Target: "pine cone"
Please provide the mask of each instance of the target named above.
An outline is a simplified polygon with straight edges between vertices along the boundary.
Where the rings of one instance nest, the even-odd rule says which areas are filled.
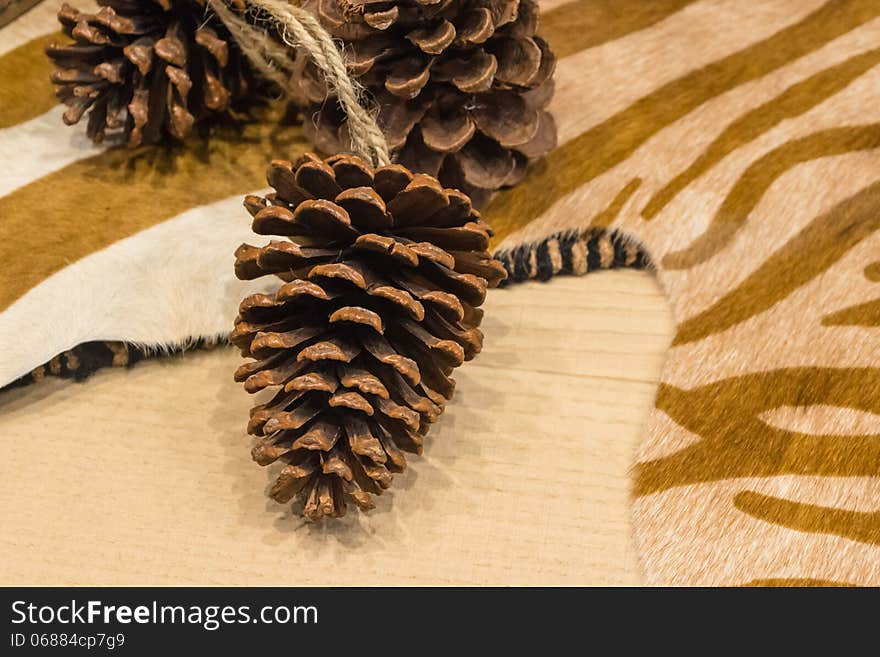
[[[242,244],[236,253],[236,275],[246,280],[274,274],[284,282],[274,295],[255,295],[243,300],[230,341],[255,361],[242,365],[234,376],[250,392],[279,387],[272,400],[253,409],[247,430],[260,438],[252,457],[263,466],[280,459],[286,464],[269,495],[282,504],[298,496],[304,504],[303,514],[313,520],[344,515],[347,497],[363,510],[373,508],[372,496],[389,487],[393,474],[406,468],[403,451],[421,453],[423,437],[453,394],[452,370],[481,351],[483,336],[478,328],[487,287],[497,285],[507,274],[487,250],[491,231],[462,192],[442,188],[435,179],[393,164],[374,170],[355,156],[339,155],[323,160],[309,154],[295,162],[273,161],[267,179],[276,192],[267,198],[249,196],[245,201],[256,233],[289,237],[260,248]]]
[[[206,10],[205,0],[97,0],[101,7],[96,14],[83,13],[64,3],[58,14],[64,33],[73,39],[73,44],[50,44],[45,51],[57,66],[50,79],[58,86],[57,96],[68,108],[63,117],[65,124],[74,125],[89,111],[87,135],[96,142],[102,142],[106,132],[121,132],[131,146],[157,142],[166,134],[178,140],[184,139],[196,124],[211,116],[229,113],[246,98],[253,79],[245,61],[223,24]]]
[[[536,0],[310,0],[311,6],[327,30],[345,43],[351,73],[363,84],[379,106],[379,123],[398,162],[414,170],[438,177],[443,186],[458,188],[470,195],[477,207],[483,207],[494,190],[520,182],[530,162],[543,156],[556,145],[556,126],[552,117],[545,109],[553,95],[555,58],[546,42],[537,36],[538,10]],[[307,134],[318,149],[333,153],[351,149],[344,116],[336,102],[327,101],[323,78],[314,63],[305,66],[299,83],[310,104],[312,120],[304,122]]]

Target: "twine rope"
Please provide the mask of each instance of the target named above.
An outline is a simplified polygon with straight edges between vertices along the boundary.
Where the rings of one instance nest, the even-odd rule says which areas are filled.
[[[389,150],[385,138],[374,117],[365,107],[363,87],[350,77],[341,52],[329,34],[309,11],[286,0],[246,0],[247,8],[258,21],[269,22],[277,30],[285,44],[308,54],[322,72],[330,90],[338,99],[347,117],[352,150],[375,167],[390,164]],[[292,53],[279,46],[262,30],[244,19],[228,7],[229,0],[207,0],[208,5],[233,36],[243,53],[259,72],[277,84],[287,94],[292,94],[291,83],[302,65]]]
[[[295,60],[287,50],[280,46],[263,31],[248,23],[228,8],[223,0],[208,0],[208,4],[215,15],[227,28],[246,57],[264,77],[276,83],[285,94],[290,93],[289,81],[296,69]]]

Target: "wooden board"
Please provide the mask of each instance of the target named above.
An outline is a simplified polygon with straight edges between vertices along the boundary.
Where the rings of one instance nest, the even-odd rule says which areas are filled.
[[[453,584],[476,585],[639,584],[640,576],[629,529],[627,472],[647,421],[665,351],[673,334],[670,312],[651,274],[618,270],[492,291],[487,307],[485,352],[458,371],[458,393],[429,439],[425,457],[415,459],[370,515],[351,514],[343,521],[311,525],[264,497],[271,476],[252,462],[243,429],[251,400],[230,377],[240,358],[231,348],[141,364],[130,370],[102,371],[84,384],[54,381],[0,394],[0,504],[4,513],[0,540],[0,584],[335,585]]]

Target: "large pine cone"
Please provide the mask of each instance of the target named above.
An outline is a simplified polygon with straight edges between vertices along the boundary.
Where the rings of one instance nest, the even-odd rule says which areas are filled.
[[[261,438],[253,451],[254,459],[263,466],[282,458],[286,464],[269,495],[282,504],[298,496],[304,505],[303,515],[313,520],[344,515],[347,497],[363,510],[374,507],[370,494],[380,494],[406,465],[403,451],[420,453],[424,436],[455,390],[449,373],[481,351],[483,336],[478,328],[487,287],[499,284],[506,271],[487,251],[491,231],[462,192],[442,188],[437,180],[394,164],[374,170],[355,156],[339,155],[323,160],[308,154],[295,162],[273,161],[267,179],[276,192],[267,198],[249,197],[245,200],[256,234],[288,236],[261,248],[242,244],[236,253],[236,275],[247,280],[274,274],[286,282],[272,295],[258,294],[243,300],[230,340],[255,361],[241,365],[235,376],[251,394],[268,387],[279,387],[272,400],[253,409],[247,431]]]
[[[463,190],[482,208],[494,190],[518,183],[525,174],[528,163],[543,156],[556,145],[556,126],[552,117],[545,109],[553,95],[553,76],[556,60],[545,41],[537,36],[538,8],[535,0],[309,0],[323,25],[336,37],[345,42],[350,70],[379,105],[379,123],[398,161],[411,169],[438,177],[442,185]],[[351,149],[344,115],[336,102],[327,99],[322,76],[312,63],[304,68],[300,87],[313,105],[305,127],[316,148],[332,153]]]
[[[57,65],[51,80],[58,86],[57,97],[69,107],[62,118],[69,125],[76,124],[88,110],[87,135],[97,142],[103,141],[106,132],[121,132],[131,146],[157,142],[166,135],[182,141],[196,125],[212,115],[222,115],[234,110],[244,101],[254,80],[243,57],[223,24],[206,10],[205,0],[97,0],[101,10],[94,14],[83,13],[64,3],[58,15],[64,33],[73,39],[73,43],[62,45],[52,44],[45,50]]]

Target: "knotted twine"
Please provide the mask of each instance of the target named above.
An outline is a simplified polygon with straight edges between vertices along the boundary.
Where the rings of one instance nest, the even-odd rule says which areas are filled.
[[[331,93],[337,97],[347,117],[352,150],[375,167],[390,164],[388,144],[373,115],[365,108],[363,87],[350,77],[341,52],[330,35],[309,11],[286,0],[245,0],[246,10],[255,21],[249,22],[227,5],[234,0],[207,0],[207,4],[229,31],[243,53],[257,70],[268,79],[276,83],[284,92],[288,92],[301,64],[297,61],[296,50],[300,49],[310,57],[323,74]],[[258,27],[261,23],[273,28],[291,50],[285,49]]]

